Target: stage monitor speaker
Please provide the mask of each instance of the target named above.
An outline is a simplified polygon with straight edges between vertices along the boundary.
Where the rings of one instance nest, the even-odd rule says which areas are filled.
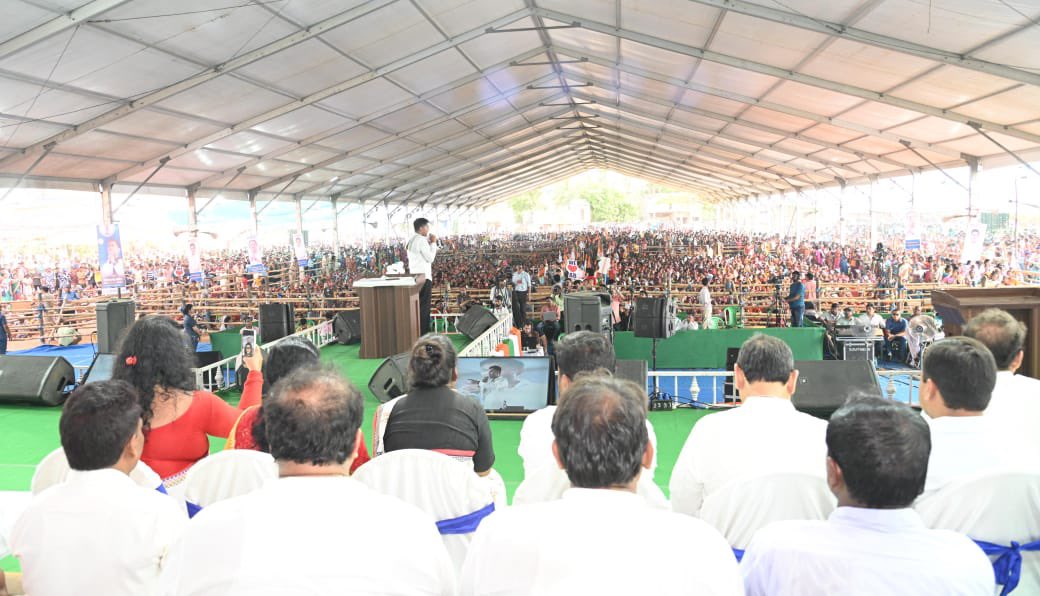
[[[259,308],[259,330],[260,338],[263,343],[269,343],[290,335],[294,332],[293,309],[291,305],[279,303],[261,304]]]
[[[482,306],[476,305],[471,305],[459,319],[456,326],[458,331],[470,339],[475,339],[481,335],[496,324],[498,320],[492,312]]]
[[[135,302],[128,300],[115,300],[106,302],[100,302],[96,304],[97,339],[99,353],[108,354],[114,354],[118,352],[120,343],[127,330],[134,323],[135,315]]]
[[[607,334],[609,338],[613,340],[613,327],[611,297],[609,293],[588,291],[564,294],[564,314],[567,328],[563,329],[563,333],[585,330]]]
[[[863,361],[820,361],[797,361],[794,366],[799,372],[797,386],[792,402],[796,409],[820,418],[827,419],[851,397],[869,396],[883,398],[882,391],[873,362]]]
[[[359,309],[345,311],[338,313],[333,321],[333,326],[334,334],[337,342],[344,345],[355,344],[361,342],[361,322]]]
[[[56,406],[61,404],[67,396],[66,390],[76,382],[75,373],[71,364],[64,357],[0,355],[0,402],[26,402],[38,405]]]
[[[223,359],[220,351],[210,351],[206,352],[195,352],[195,358],[196,368],[200,368],[214,364]],[[203,372],[202,383],[203,381],[203,389],[210,391],[216,391],[220,388],[214,373],[210,371]]]
[[[633,318],[633,329],[635,337],[663,339],[670,337],[674,334],[674,322],[675,316],[674,305],[664,297],[657,297],[653,298],[637,298]]]
[[[81,386],[91,382],[111,380],[114,366],[117,356],[114,354],[97,353],[92,363],[81,381]]]
[[[411,355],[407,352],[388,357],[380,365],[373,374],[369,382],[368,387],[375,397],[382,403],[386,402],[408,392],[409,388],[407,378],[408,365]]]
[[[614,376],[618,378],[631,381],[635,383],[644,391],[648,390],[648,363],[644,360],[626,360],[618,359],[616,363]]]
[[[724,401],[729,402],[736,401],[737,397],[737,392],[735,388],[734,376],[726,377],[724,384]],[[726,369],[729,373],[734,371],[737,360],[739,356],[740,348],[736,347],[728,347],[726,355]]]

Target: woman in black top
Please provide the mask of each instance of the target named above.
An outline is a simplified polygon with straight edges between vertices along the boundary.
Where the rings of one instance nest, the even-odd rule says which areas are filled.
[[[419,339],[412,350],[409,366],[410,392],[395,404],[388,420],[383,441],[387,452],[402,449],[428,449],[459,457],[471,457],[475,472],[483,476],[489,472],[494,462],[494,454],[488,418],[482,407],[476,400],[458,393],[453,387],[457,377],[455,348],[444,335],[428,334]]]

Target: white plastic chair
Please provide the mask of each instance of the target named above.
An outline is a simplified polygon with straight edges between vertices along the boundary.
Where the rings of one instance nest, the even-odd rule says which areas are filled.
[[[65,481],[71,468],[63,449],[59,447],[44,457],[36,467],[31,483],[31,491],[34,496],[46,489]],[[156,489],[163,483],[159,475],[143,462],[139,461],[136,467],[131,472],[129,477],[139,485],[151,489]]]
[[[483,510],[495,502],[488,482],[474,473],[470,465],[433,451],[417,449],[406,449],[386,453],[367,462],[355,471],[353,477],[377,492],[397,497],[422,509],[439,522],[456,519]],[[456,567],[457,572],[461,570],[473,532],[459,533],[445,533],[445,529],[441,528],[442,538]]]
[[[958,531],[975,540],[1006,547],[1015,542],[1022,545],[1040,541],[1040,473],[1003,473],[955,481],[914,505],[928,527]],[[1013,593],[1027,595],[1040,594],[1040,551],[1023,551],[1020,580]],[[996,561],[1000,555],[991,555],[991,560]]]
[[[533,478],[524,478],[514,493],[513,500],[513,505],[521,505],[558,500],[562,497],[564,492],[572,486],[565,471],[557,467],[544,466],[535,470]],[[649,505],[655,508],[670,510],[671,506],[660,487],[653,480],[650,474],[645,469],[636,484],[636,493],[644,498]]]
[[[222,500],[246,494],[253,491],[278,478],[278,468],[272,456],[268,453],[245,449],[227,450],[212,454],[200,460],[189,469],[183,484],[183,496],[186,501],[202,508]]]
[[[836,499],[830,491],[823,477],[808,474],[792,473],[779,473],[733,481],[711,494],[705,499],[700,512],[700,518],[717,529],[735,549],[745,549],[756,531],[772,522],[787,520],[825,520],[836,506]]]

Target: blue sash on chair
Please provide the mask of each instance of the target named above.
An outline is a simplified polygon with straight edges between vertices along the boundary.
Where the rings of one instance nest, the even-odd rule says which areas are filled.
[[[495,511],[495,505],[492,503],[482,508],[469,514],[446,520],[436,522],[437,529],[441,535],[450,535],[467,534],[476,531],[481,521],[490,514]]]
[[[744,549],[740,549],[733,547],[732,550],[738,563],[741,562],[742,559],[745,553]]]
[[[185,501],[187,511],[189,518],[194,517],[198,512],[202,510],[202,507],[191,502]],[[156,490],[160,493],[168,495],[169,494],[166,489],[164,485],[160,483]]]
[[[978,540],[973,541],[988,555],[998,555],[997,559],[992,562],[996,583],[1003,586],[1000,596],[1005,596],[1013,591],[1017,586],[1020,580],[1022,561],[1021,551],[1040,551],[1040,541],[1023,544],[1013,541],[1009,547]]]

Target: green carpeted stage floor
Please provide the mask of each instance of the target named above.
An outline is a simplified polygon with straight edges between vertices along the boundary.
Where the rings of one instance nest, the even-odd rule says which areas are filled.
[[[35,466],[49,452],[60,446],[58,427],[61,408],[45,408],[28,406],[0,405],[0,491],[28,491]],[[693,424],[708,411],[703,410],[681,409],[675,411],[653,412],[649,415],[658,439],[658,466],[654,479],[666,493],[671,472],[680,450]],[[371,443],[372,418],[379,403],[367,388],[369,379],[382,360],[363,360],[358,357],[359,346],[332,345],[322,350],[322,358],[344,372],[352,382],[360,388],[365,398],[365,421],[363,427],[369,447]],[[517,453],[521,420],[492,420],[491,424],[496,456],[495,468],[503,478],[510,498],[523,477],[522,463]],[[10,571],[17,570],[17,561],[10,557],[0,561],[0,568]],[[223,439],[211,439],[212,450],[223,449]],[[467,342],[463,336],[450,336],[460,348]],[[237,403],[238,394],[231,394],[223,396],[231,403]]]

